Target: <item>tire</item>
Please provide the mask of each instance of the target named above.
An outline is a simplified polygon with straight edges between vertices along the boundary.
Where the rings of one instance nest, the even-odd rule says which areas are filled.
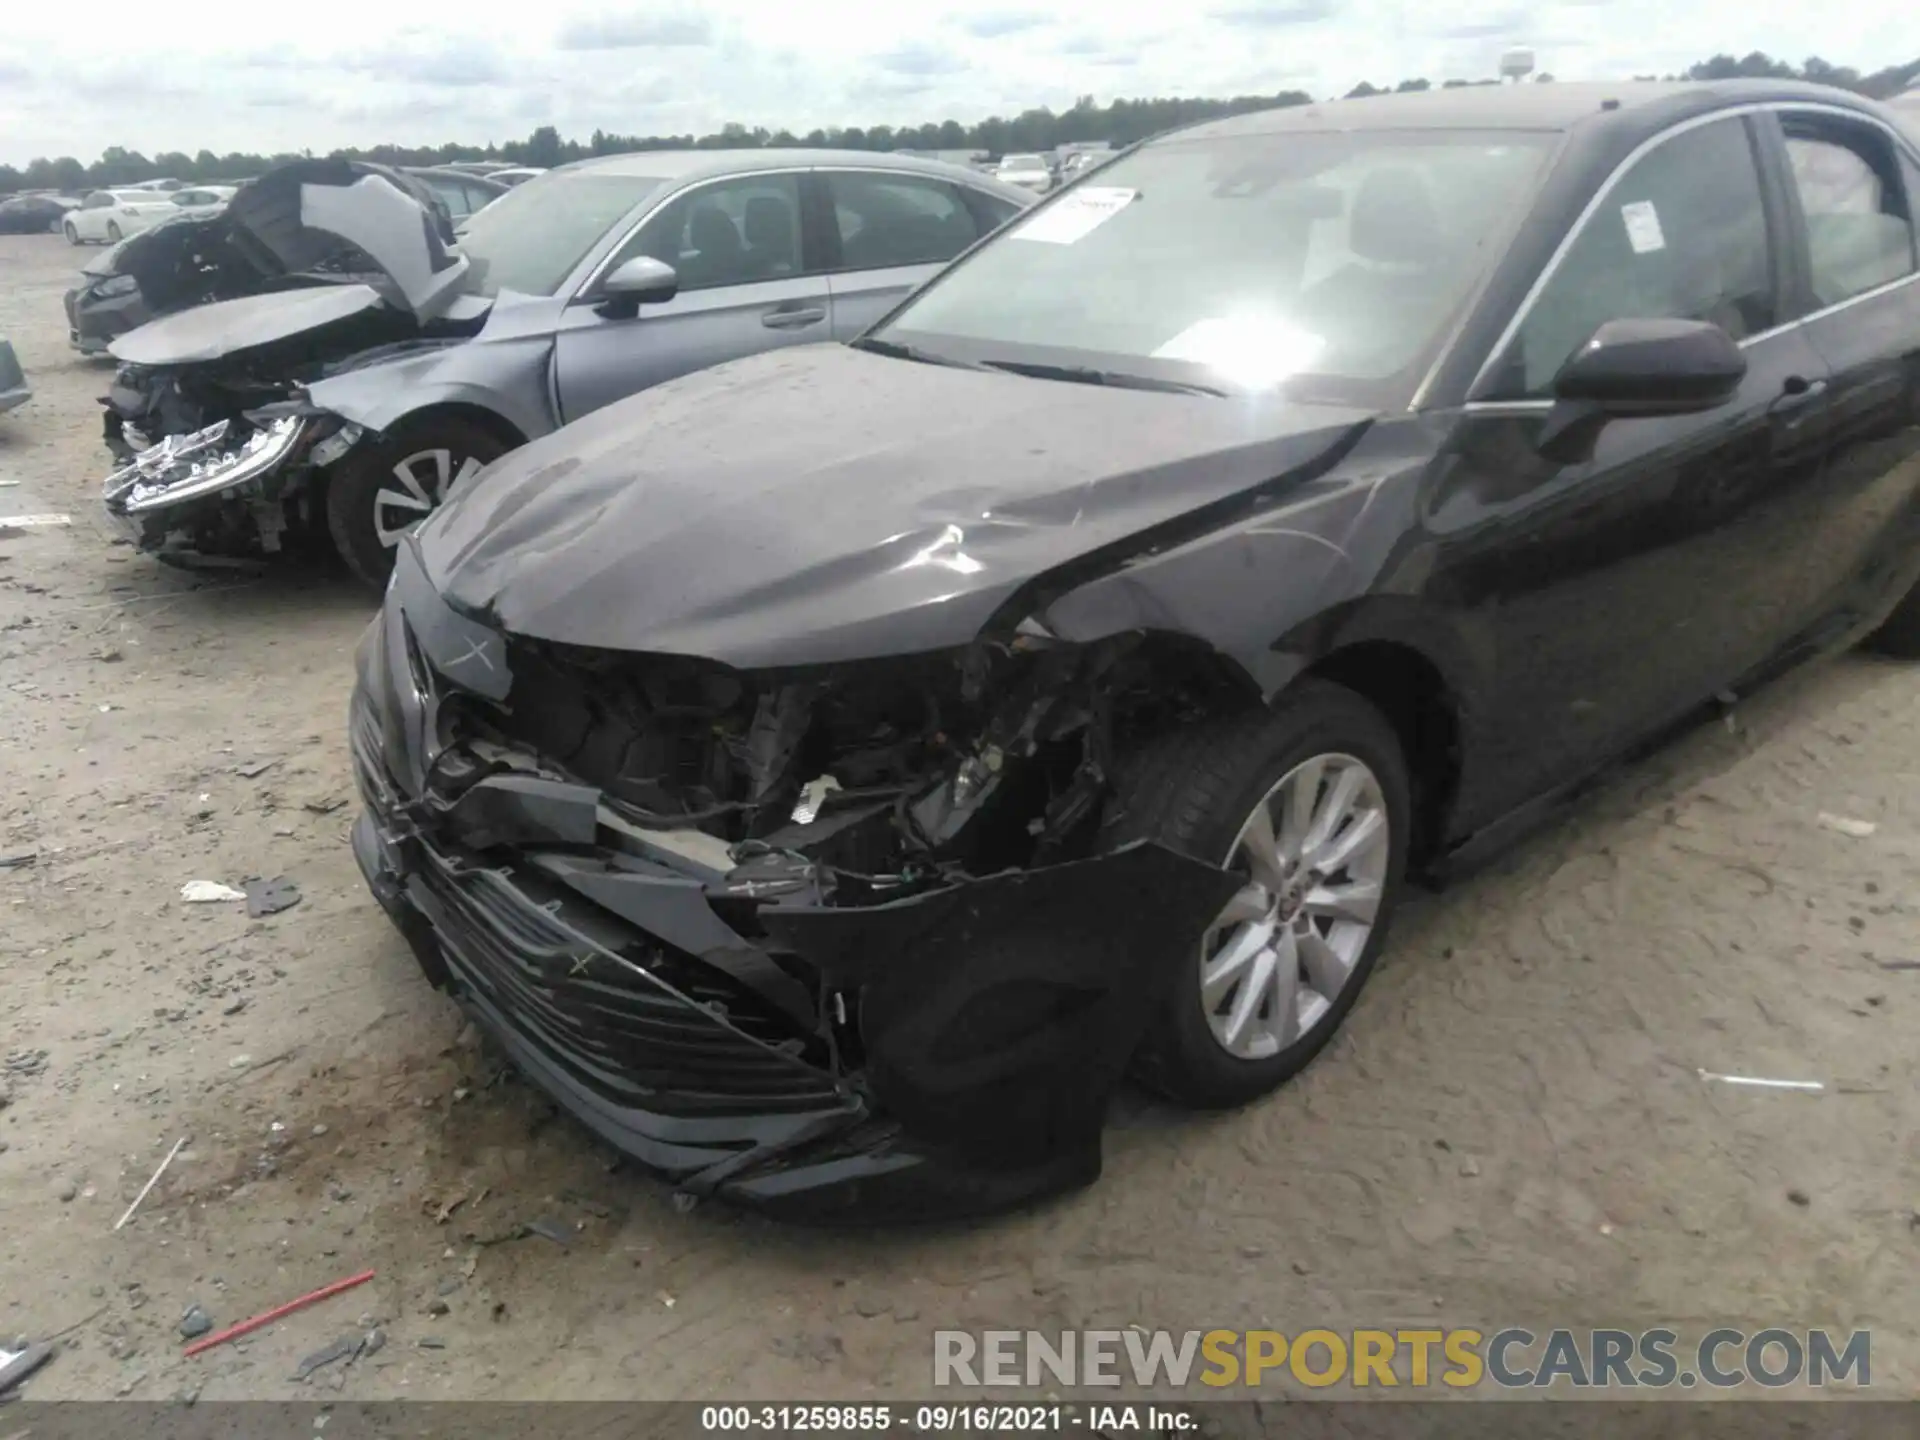
[[[1897,659],[1920,659],[1920,583],[1916,583],[1877,630],[1870,635],[1865,643],[1868,649]]]
[[[375,588],[383,588],[392,569],[399,537],[438,506],[450,489],[512,447],[492,432],[461,417],[425,416],[401,423],[384,436],[361,445],[337,462],[331,473],[326,498],[328,528],[340,556],[358,579]]]
[[[1253,875],[1240,848],[1242,832],[1282,783],[1318,795],[1328,807],[1337,799],[1335,777],[1351,775],[1366,804],[1337,826],[1316,853],[1329,856],[1377,813],[1388,827],[1384,844],[1369,843],[1365,868],[1378,879],[1357,880],[1358,870],[1330,869],[1326,885],[1296,876],[1279,891],[1244,891],[1222,916],[1223,923],[1244,903],[1258,910],[1264,893],[1278,906],[1266,920],[1212,930],[1194,950],[1169,958],[1154,1020],[1133,1060],[1135,1078],[1172,1101],[1197,1108],[1228,1108],[1260,1098],[1293,1076],[1323,1048],[1344,1019],[1377,960],[1402,883],[1412,816],[1407,767],[1393,728],[1372,705],[1346,688],[1310,678],[1295,685],[1272,710],[1206,724],[1158,740],[1121,764],[1104,849],[1146,838],[1214,864],[1229,862]],[[1238,985],[1203,1000],[1203,974],[1226,963],[1237,939],[1258,944],[1251,932],[1263,922],[1273,926],[1278,949],[1250,960],[1242,984],[1250,984],[1266,960],[1274,976],[1295,975],[1285,1006],[1264,982],[1236,1054],[1218,1028],[1231,1028],[1242,998]],[[1353,920],[1327,918],[1332,897],[1351,905],[1369,884],[1378,887],[1370,928],[1361,934]],[[1311,925],[1322,937],[1310,952],[1301,925]],[[1276,832],[1298,833],[1282,822]]]
[[[116,222],[109,221],[106,227],[106,244],[117,244],[125,237]]]
[[[70,222],[62,222],[61,227],[69,244],[76,247],[80,246],[82,242],[76,229]]]

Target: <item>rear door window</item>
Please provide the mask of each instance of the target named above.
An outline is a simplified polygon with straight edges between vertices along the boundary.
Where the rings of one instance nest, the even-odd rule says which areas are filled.
[[[859,270],[945,262],[978,239],[982,227],[953,184],[916,175],[867,172],[828,172],[826,176],[839,238],[841,270]]]
[[[1877,129],[1830,116],[1789,113],[1781,116],[1790,168],[1805,228],[1810,288],[1817,308],[1831,307],[1915,272],[1915,225],[1894,149]]]

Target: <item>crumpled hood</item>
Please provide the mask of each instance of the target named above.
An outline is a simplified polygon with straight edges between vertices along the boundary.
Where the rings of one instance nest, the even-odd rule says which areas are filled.
[[[262,293],[202,305],[157,318],[115,339],[107,349],[116,360],[141,366],[160,367],[205,362],[335,325],[383,305],[379,294],[367,284],[350,283]]]
[[[966,643],[1022,585],[1073,559],[1119,564],[1143,530],[1314,464],[1370,419],[1358,410],[1114,389],[933,366],[824,345],[778,351],[689,376],[608,407],[500,459],[416,533],[430,579],[455,608],[511,633],[585,647],[698,655],[746,669],[922,652]]]

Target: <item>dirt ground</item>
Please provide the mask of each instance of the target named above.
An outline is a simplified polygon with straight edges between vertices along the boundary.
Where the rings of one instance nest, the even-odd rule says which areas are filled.
[[[1107,1134],[1107,1173],[1095,1188],[1009,1219],[949,1230],[847,1235],[793,1231],[709,1205],[688,1214],[496,1065],[422,976],[362,886],[345,839],[353,809],[343,726],[353,646],[374,605],[345,581],[322,575],[186,577],[116,545],[97,508],[104,367],[67,349],[60,297],[82,257],[54,237],[0,237],[0,326],[27,368],[36,398],[0,422],[0,515],[70,512],[72,525],[0,534],[0,855],[38,858],[0,873],[0,1024],[9,1098],[0,1120],[0,1336],[69,1334],[31,1389],[36,1398],[103,1397],[859,1398],[929,1394],[933,1328],[1443,1325],[1870,1326],[1875,1390],[1920,1393],[1920,1123],[1915,1034],[1920,961],[1920,670],[1850,656],[1791,678],[1640,766],[1490,871],[1413,907],[1340,1040],[1292,1087],[1241,1114],[1195,1119],[1127,1098]],[[365,1267],[374,1281],[238,1344],[186,1361],[175,1328],[190,1303],[223,1325]],[[263,921],[234,904],[183,904],[183,882],[287,875],[302,903]],[[295,1382],[299,1358],[377,1322],[385,1348]],[[1701,1080],[1700,1070],[1825,1081],[1821,1093],[1739,1090]],[[113,1223],[181,1136],[190,1140],[130,1225]],[[570,1239],[500,1239],[541,1218]],[[1873,822],[1866,836],[1823,827],[1821,812]]]

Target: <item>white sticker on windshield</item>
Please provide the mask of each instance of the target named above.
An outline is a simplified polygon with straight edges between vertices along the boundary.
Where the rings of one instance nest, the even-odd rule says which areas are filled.
[[[1074,244],[1123,209],[1137,197],[1137,190],[1121,187],[1083,187],[1066,194],[1011,231],[1008,238],[1059,244]]]
[[[1621,211],[1630,244],[1636,254],[1645,254],[1665,249],[1665,240],[1659,216],[1654,205],[1648,201],[1635,201],[1623,205]]]

